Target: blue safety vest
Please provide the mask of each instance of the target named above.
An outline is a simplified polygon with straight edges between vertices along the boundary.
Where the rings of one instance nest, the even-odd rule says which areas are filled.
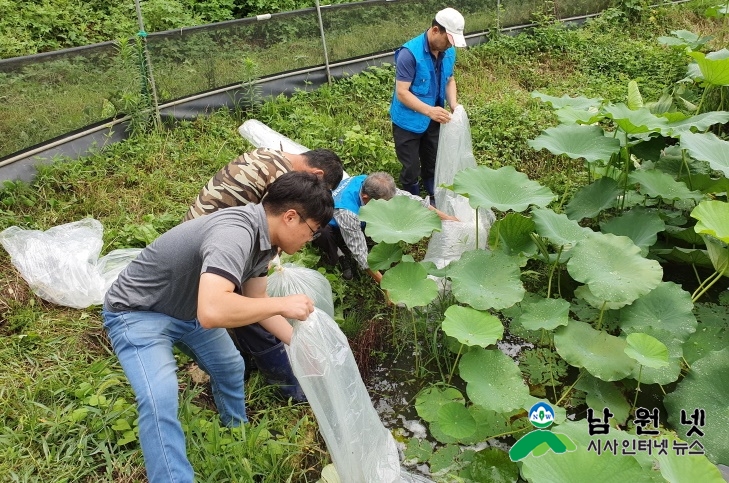
[[[361,188],[367,176],[368,175],[359,175],[344,179],[332,193],[334,201],[334,205],[335,209],[346,209],[358,215],[362,205],[362,201],[360,196]],[[338,228],[338,224],[333,217],[328,224]]]
[[[427,32],[406,43],[395,52],[395,62],[401,49],[406,47],[413,55],[416,62],[416,69],[415,76],[409,89],[417,98],[431,106],[435,106],[437,101],[445,102],[445,90],[446,82],[453,74],[456,57],[454,46],[445,51],[441,68],[440,82],[438,83],[435,74],[435,62],[427,44]],[[426,130],[430,122],[430,118],[409,108],[397,99],[396,90],[393,95],[390,111],[392,122],[401,128],[414,133],[421,133]]]

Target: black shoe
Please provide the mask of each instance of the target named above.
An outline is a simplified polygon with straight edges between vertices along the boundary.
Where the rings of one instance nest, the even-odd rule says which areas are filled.
[[[342,272],[342,278],[346,280],[353,280],[353,272],[350,260],[345,256],[339,256],[339,262]]]

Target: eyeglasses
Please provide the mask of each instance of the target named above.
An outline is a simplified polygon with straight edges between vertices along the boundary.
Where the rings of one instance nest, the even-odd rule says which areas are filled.
[[[310,225],[308,223],[305,218],[304,218],[297,212],[296,212],[300,219],[304,222],[311,232],[311,239],[312,241],[318,239],[321,234],[321,232],[317,230],[312,229]]]

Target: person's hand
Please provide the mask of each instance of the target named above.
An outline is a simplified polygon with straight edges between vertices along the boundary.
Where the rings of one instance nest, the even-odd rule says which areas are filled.
[[[449,122],[451,119],[451,113],[442,107],[434,106],[429,108],[427,112],[428,117],[432,120],[441,124]]]
[[[281,301],[283,308],[280,314],[285,318],[301,320],[306,320],[310,314],[314,311],[314,303],[307,295],[300,294],[281,297]]]

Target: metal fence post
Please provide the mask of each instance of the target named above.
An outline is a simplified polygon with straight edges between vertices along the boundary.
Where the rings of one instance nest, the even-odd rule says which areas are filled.
[[[322,42],[325,64],[327,78],[327,82],[331,84],[332,80],[329,63],[328,55],[328,51],[326,43],[325,32],[324,30],[320,4],[319,0],[315,0],[315,4],[317,12],[318,20]]]
[[[150,85],[154,111],[155,127],[161,127],[161,119],[157,94],[152,68],[151,60],[147,46],[147,34],[144,28],[144,23],[139,0],[135,0],[135,4],[140,32],[138,34],[142,39],[144,54],[146,65],[145,73]]]

